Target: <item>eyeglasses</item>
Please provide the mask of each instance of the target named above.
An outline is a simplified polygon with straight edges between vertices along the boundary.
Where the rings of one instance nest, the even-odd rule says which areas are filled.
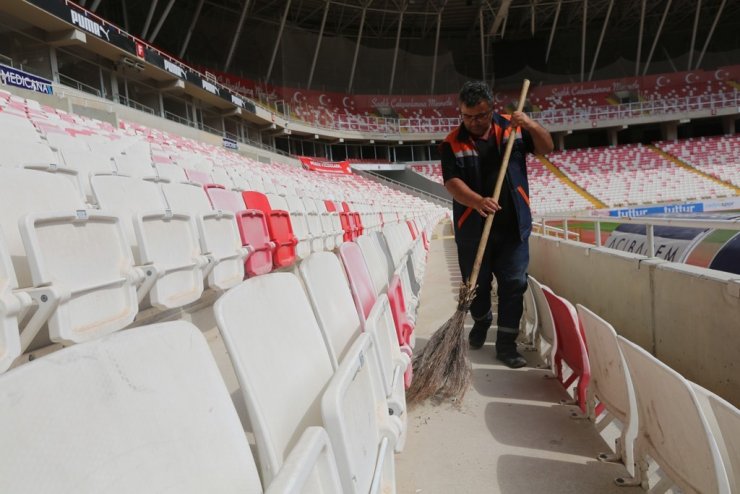
[[[462,120],[470,122],[475,121],[483,121],[487,119],[490,115],[492,111],[493,110],[488,110],[490,111],[483,112],[475,115],[471,115],[463,113],[459,114],[462,119]]]

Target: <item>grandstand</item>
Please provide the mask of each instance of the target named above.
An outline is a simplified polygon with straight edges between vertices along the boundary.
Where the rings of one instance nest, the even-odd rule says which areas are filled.
[[[0,3],[0,350],[0,439],[9,453],[0,464],[0,491],[14,492],[489,493],[737,492],[740,487],[740,385],[738,378],[740,299],[740,154],[736,132],[740,105],[737,31],[740,5],[722,0],[624,1],[346,1],[188,0],[144,3],[119,0],[7,0]],[[495,109],[510,112],[522,75],[534,80],[526,110],[552,132],[557,150],[545,156],[527,155],[530,206],[535,222],[519,344],[530,365],[514,371],[494,361],[491,343],[470,354],[474,383],[462,402],[407,406],[405,392],[413,380],[412,358],[455,310],[460,277],[450,209],[439,162],[438,144],[460,121],[456,90],[463,79],[495,80]],[[644,43],[632,64],[625,38]],[[582,47],[580,58],[551,44]]]

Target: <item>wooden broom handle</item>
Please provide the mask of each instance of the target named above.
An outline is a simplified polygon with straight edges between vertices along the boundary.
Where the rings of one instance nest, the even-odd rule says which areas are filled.
[[[491,230],[494,217],[494,212],[487,215],[472,271],[468,281],[469,286],[473,286],[476,284],[485,250]],[[512,128],[505,150],[492,198],[494,201],[498,202],[508,166],[509,161],[518,128]],[[517,107],[517,111],[522,111],[524,106],[530,83],[529,79],[524,79]]]

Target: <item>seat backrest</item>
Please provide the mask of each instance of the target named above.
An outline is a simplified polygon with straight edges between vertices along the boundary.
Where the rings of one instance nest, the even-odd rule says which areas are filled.
[[[551,290],[546,286],[541,284],[533,277],[529,275],[528,281],[533,293],[536,308],[538,316],[538,335],[553,347],[557,343],[553,317],[549,305],[545,296],[545,292]]]
[[[161,181],[176,182],[187,182],[188,178],[183,168],[182,168],[177,165],[169,163],[156,163],[154,167],[158,176]]]
[[[231,399],[205,339],[197,328],[183,321],[141,327],[83,344],[69,347],[24,364],[0,377],[0,441],[15,454],[6,456],[0,464],[0,477],[7,492],[74,492],[79,493],[168,491],[186,493],[219,492],[261,492],[260,482],[250,449]]]
[[[642,450],[636,449],[636,461],[646,454],[653,458],[672,481],[684,490],[692,492],[730,493],[729,484],[716,443],[690,384],[682,376],[638,346],[622,337],[617,336],[635,392],[638,417],[638,444],[644,445]]]
[[[189,181],[197,184],[204,185],[212,183],[213,181],[210,175],[207,171],[185,168],[185,172]]]
[[[376,301],[377,297],[371,274],[369,270],[361,249],[357,243],[353,242],[343,242],[339,248],[339,254],[344,266],[350,286],[357,311],[363,325]]]
[[[383,400],[377,387],[379,370],[373,357],[374,341],[368,334],[362,334],[353,344],[322,397],[321,407],[324,423],[334,448],[344,493],[349,494],[384,492],[395,492],[395,473],[394,460],[392,451],[394,447],[389,438],[390,434],[383,434],[383,417],[377,407]]]
[[[378,355],[380,362],[380,370],[386,395],[390,395],[393,391],[394,387],[400,384],[403,378],[400,374],[394,376],[397,361],[401,359],[401,353],[394,320],[392,315],[389,301],[387,295],[381,294],[369,315],[366,324],[366,331],[373,336],[378,347]],[[402,406],[405,408],[405,401]],[[401,397],[405,398],[402,393]]]
[[[707,389],[695,384],[691,383],[694,391],[719,450],[729,482],[731,492],[736,492],[740,485],[740,445],[737,440],[740,436],[740,410],[727,401]]]
[[[243,201],[238,193],[233,191],[227,190],[223,185],[209,184],[204,187],[214,209],[220,209],[236,213],[245,210],[246,208]]]
[[[319,399],[333,373],[330,356],[308,299],[297,277],[291,273],[273,273],[248,279],[221,296],[214,306],[216,320],[226,345],[245,399],[250,421],[254,429],[263,480],[268,485],[305,428],[309,426],[321,425]]]
[[[383,293],[387,290],[388,284],[392,273],[389,269],[388,259],[383,252],[378,239],[378,231],[373,233],[359,237],[356,241],[362,252],[372,278],[376,295]]]
[[[124,227],[127,233],[131,245],[136,245],[137,241],[134,229],[133,216],[139,213],[167,210],[167,206],[160,188],[155,183],[131,177],[116,175],[92,175],[91,182],[97,204],[103,209],[116,212],[124,218]]]
[[[208,196],[205,192],[203,188],[195,184],[181,183],[162,183],[161,187],[169,207],[174,211],[183,211],[191,213],[207,213],[213,210]]]
[[[548,290],[543,290],[552,314],[558,341],[558,348],[556,358],[559,354],[572,370],[579,373],[589,370],[588,355],[581,334],[577,312],[570,302]]]
[[[299,270],[333,363],[335,368],[343,358],[350,345],[361,332],[361,324],[357,311],[354,306],[350,289],[340,261],[335,254],[328,252],[316,252],[300,263]]]
[[[247,208],[251,209],[255,209],[263,211],[267,216],[272,210],[270,203],[264,193],[256,191],[242,191],[241,194],[244,202]]]
[[[627,424],[629,411],[628,376],[618,343],[616,331],[610,324],[585,307],[579,304],[577,310],[585,335],[589,351],[589,359],[591,374],[591,384],[595,395],[608,411],[624,424]]]

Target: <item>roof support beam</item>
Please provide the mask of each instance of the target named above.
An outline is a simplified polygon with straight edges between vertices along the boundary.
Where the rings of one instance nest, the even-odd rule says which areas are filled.
[[[395,79],[395,75],[401,35],[403,23],[404,13],[406,8],[406,4],[404,3],[399,13],[398,27],[397,29],[395,45],[391,75],[389,87],[389,94],[392,94]]]
[[[308,80],[307,85],[307,89],[310,89],[312,84],[315,69],[319,53],[324,31],[330,5],[331,4],[330,0],[326,0],[325,5],[324,11],[316,45],[313,58]]]
[[[713,22],[698,59],[696,64],[695,69],[698,69],[701,64],[707,48],[710,42],[718,22],[720,18],[727,0],[722,0],[722,1]]]
[[[146,19],[145,24],[140,37],[141,39],[145,39],[152,21],[154,13],[158,3],[158,0],[153,0],[150,6],[150,8]]]
[[[436,78],[437,63],[439,43],[441,27],[442,17],[442,12],[440,11],[437,18],[437,22],[435,40],[431,79],[430,90],[430,94],[434,94]]]
[[[234,35],[233,40],[228,53],[224,66],[224,71],[228,71],[230,65],[243,28],[247,13],[250,4],[250,0],[244,0],[244,5],[241,12],[236,31]]]
[[[167,5],[163,13],[148,40],[151,45],[154,42],[157,36],[169,14],[176,0],[170,0]]]
[[[647,73],[652,58],[660,36],[672,2],[672,0],[667,0],[665,8],[654,39],[646,62],[643,71],[643,76]]]
[[[101,0],[95,0],[90,9],[90,11],[95,12],[96,12],[101,2]]]
[[[129,23],[126,0],[121,0],[121,6],[123,15],[124,27],[125,31],[130,32]]]
[[[179,58],[183,58],[185,52],[188,46],[193,33],[195,27],[198,20],[204,4],[206,0],[200,0],[197,6],[192,20],[187,32],[181,48],[179,52]]]
[[[639,26],[638,42],[636,59],[635,72],[635,77],[639,76],[639,71],[642,47],[644,28],[644,24],[646,12],[646,0],[642,0],[641,9],[640,25]]]
[[[279,47],[281,42],[282,36],[286,22],[292,0],[287,0],[276,40],[271,59],[266,76],[265,80],[267,83],[270,79]]]
[[[700,15],[702,0],[697,0],[697,4],[695,14],[689,53],[687,68],[686,70],[691,70],[692,67],[695,44],[698,27],[698,23]]]
[[[363,8],[361,15],[361,19],[355,48],[348,87],[347,93],[351,93],[353,85],[357,62],[359,54],[364,27],[368,3],[366,3]]]
[[[558,21],[562,5],[562,0],[558,0],[558,4],[557,4],[555,13],[553,23],[550,34],[547,48],[545,62],[547,63],[551,49]]]
[[[497,13],[489,31],[488,34],[492,36],[495,35],[504,20],[508,15],[510,6],[512,0],[502,0],[501,5]]]
[[[599,38],[594,56],[590,70],[588,80],[591,82],[595,68],[598,58],[600,50],[611,14],[614,2],[614,0],[610,0],[601,33]]]
[[[583,0],[583,10],[582,33],[581,60],[580,75],[580,82],[584,82],[585,70],[585,61],[586,39],[587,16],[588,4],[588,0]]]
[[[481,8],[478,13],[479,15],[480,37],[481,66],[481,80],[484,81],[486,80],[486,62],[485,45],[485,41],[484,18],[483,9]]]

